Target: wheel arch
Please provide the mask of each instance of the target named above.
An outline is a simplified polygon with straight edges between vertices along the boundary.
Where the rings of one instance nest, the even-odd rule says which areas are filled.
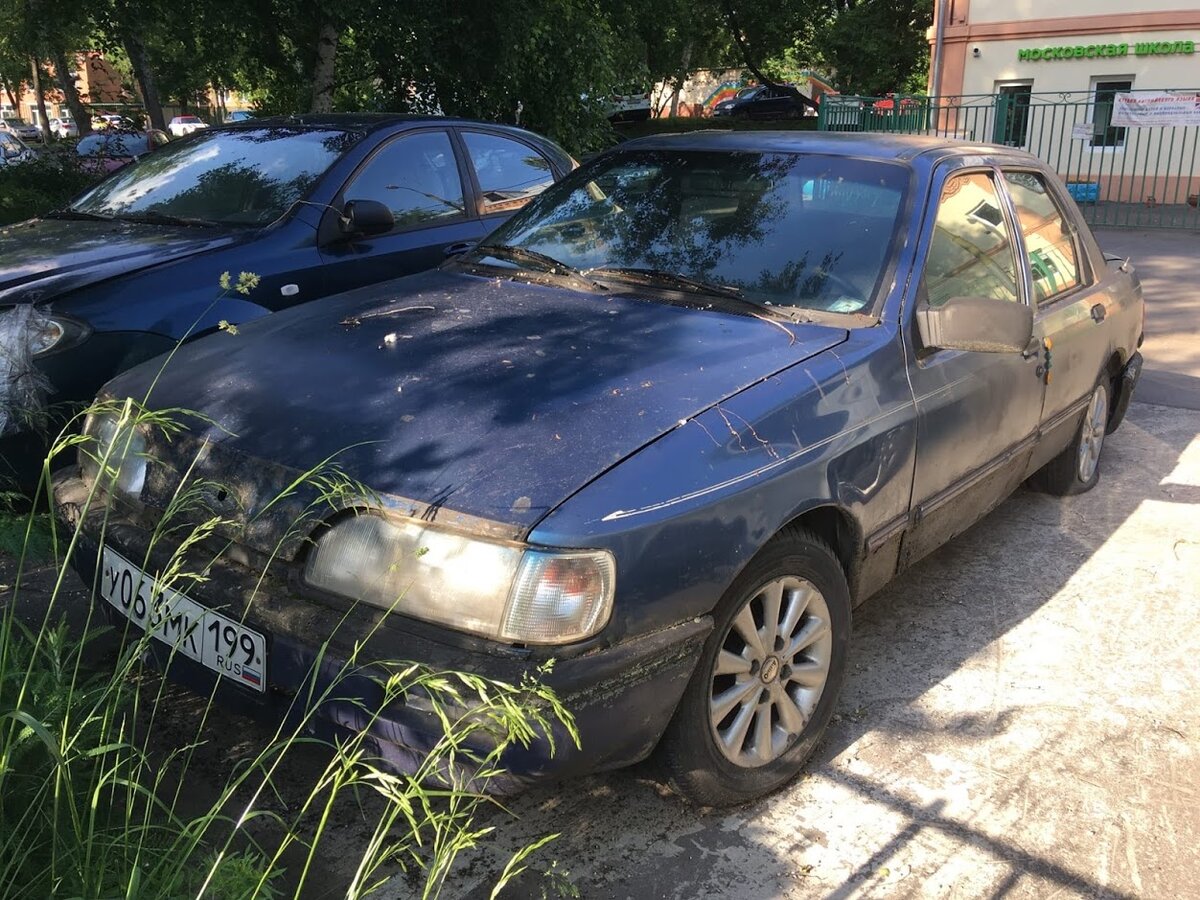
[[[800,529],[810,532],[825,541],[834,552],[840,562],[851,590],[851,597],[856,595],[857,577],[861,564],[863,541],[862,527],[855,517],[845,508],[831,502],[811,507],[793,516],[776,534],[773,538],[786,531]]]

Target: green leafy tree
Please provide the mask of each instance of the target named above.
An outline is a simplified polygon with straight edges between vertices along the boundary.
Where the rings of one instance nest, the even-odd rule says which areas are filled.
[[[932,0],[857,0],[836,11],[819,32],[818,39],[824,57],[836,72],[838,86],[843,92],[871,96],[894,92],[924,92],[930,50],[924,36],[932,21]]]

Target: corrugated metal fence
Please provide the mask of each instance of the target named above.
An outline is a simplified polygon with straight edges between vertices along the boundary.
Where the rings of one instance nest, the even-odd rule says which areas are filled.
[[[929,134],[1021,147],[1047,161],[1062,177],[1087,219],[1093,225],[1146,228],[1200,229],[1200,125],[1116,126],[1112,125],[1115,93],[1140,94],[1119,83],[1103,83],[1087,93],[1036,94],[1021,85],[1006,87],[996,94],[932,98],[916,96],[860,97],[829,95],[821,100],[819,130]],[[1200,111],[1200,91],[1193,92]]]

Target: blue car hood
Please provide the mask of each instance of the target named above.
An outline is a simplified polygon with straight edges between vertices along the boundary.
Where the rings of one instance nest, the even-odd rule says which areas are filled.
[[[236,334],[219,333],[182,347],[158,381],[149,402],[152,407],[196,410],[219,424],[198,426],[194,436],[214,442],[201,472],[220,478],[219,458],[258,462],[304,472],[332,455],[347,474],[381,493],[506,524],[518,535],[609,467],[706,408],[771,375],[845,340],[846,330],[825,325],[784,323],[677,306],[626,295],[580,293],[557,287],[432,271],[310,303],[252,322]],[[141,398],[160,368],[154,360],[111,381],[105,393]]]
[[[155,265],[227,245],[241,239],[243,235],[207,229],[130,223],[57,219],[35,219],[0,229],[0,305],[45,301],[72,290]]]

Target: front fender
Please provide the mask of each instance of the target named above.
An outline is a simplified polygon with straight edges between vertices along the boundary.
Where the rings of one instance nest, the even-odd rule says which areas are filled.
[[[885,326],[853,330],[848,341],[755,385],[688,420],[587,486],[540,522],[528,537],[534,544],[608,548],[617,559],[617,602],[606,638],[615,641],[710,613],[738,572],[785,526],[816,506],[833,506],[852,518],[861,537],[845,556],[861,559],[872,536],[891,530],[908,515],[915,456],[915,411],[898,332]]]

